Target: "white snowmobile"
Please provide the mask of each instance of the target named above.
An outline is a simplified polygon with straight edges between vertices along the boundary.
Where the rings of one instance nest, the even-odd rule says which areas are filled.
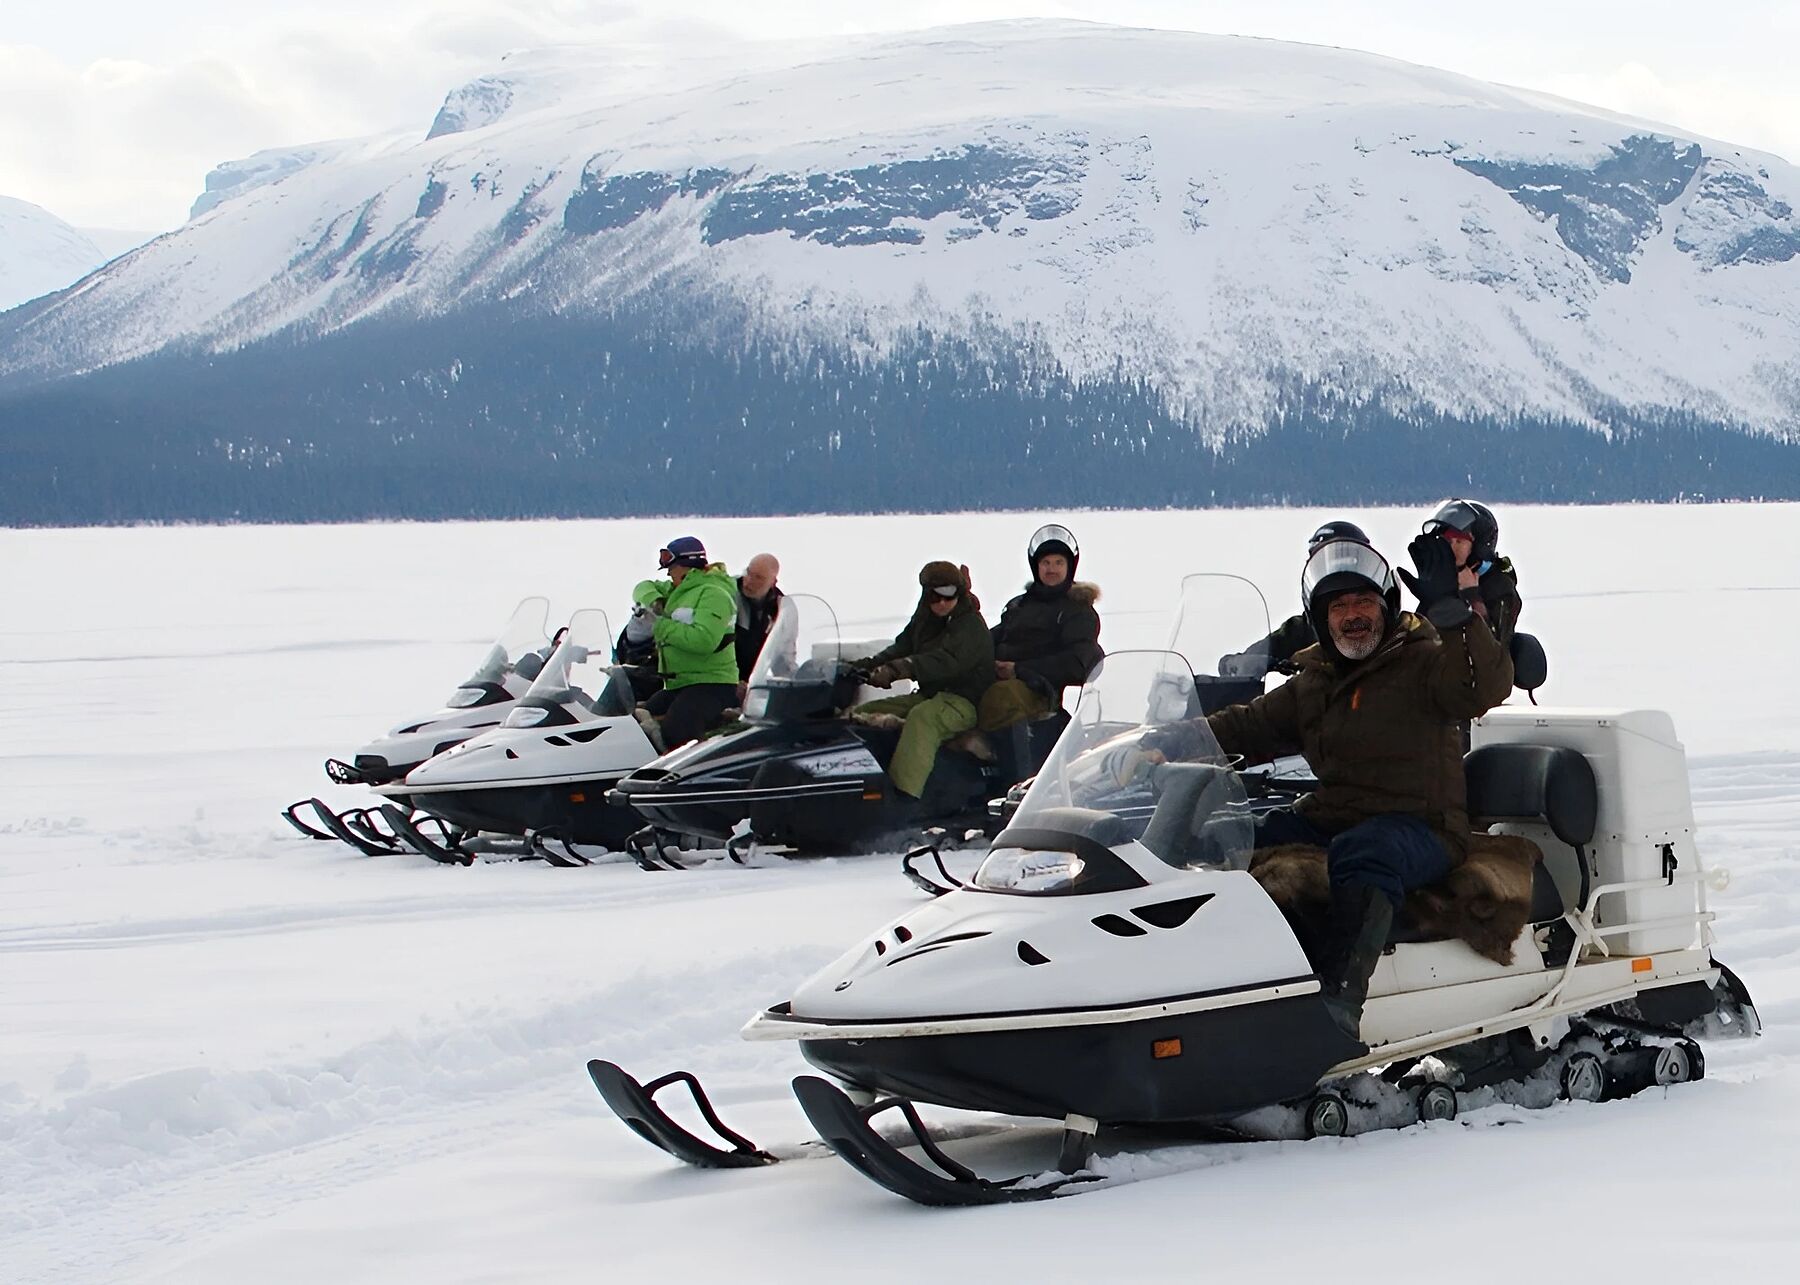
[[[401,723],[357,751],[350,760],[326,759],[325,772],[334,784],[378,787],[401,779],[425,760],[487,729],[498,727],[518,700],[524,696],[551,651],[546,629],[550,604],[546,598],[535,596],[522,599],[474,672],[451,692],[443,707],[423,717]],[[318,840],[341,840],[369,854],[397,850],[394,837],[381,831],[371,808],[335,812],[316,797],[290,804],[281,814],[299,833]]]
[[[501,724],[420,763],[401,779],[374,787],[388,801],[379,811],[390,830],[409,847],[440,862],[470,865],[477,854],[470,842],[483,833],[524,837],[528,852],[558,865],[586,865],[592,857],[583,848],[617,849],[645,822],[628,804],[607,802],[607,793],[623,777],[659,756],[637,718],[630,676],[608,663],[613,639],[606,613],[595,608],[577,611],[547,662]]]
[[[1110,655],[1083,690],[1072,722],[969,885],[900,915],[746,1025],[745,1038],[797,1041],[805,1058],[833,1078],[797,1077],[794,1093],[829,1147],[872,1180],[921,1204],[956,1205],[1039,1199],[1105,1182],[1093,1148],[1101,1127],[1142,1127],[1188,1136],[1344,1135],[1384,1115],[1371,1093],[1403,1100],[1410,1119],[1450,1119],[1465,1093],[1512,1093],[1521,1105],[1614,1097],[1703,1075],[1700,1038],[1756,1035],[1760,1022],[1743,984],[1715,958],[1706,891],[1726,882],[1697,852],[1683,750],[1666,713],[1501,707],[1477,722],[1467,763],[1469,813],[1495,832],[1527,836],[1540,848],[1529,919],[1502,965],[1457,939],[1420,940],[1401,923],[1372,980],[1358,1043],[1328,1015],[1318,980],[1288,920],[1249,870],[1254,822],[1242,780],[1212,743],[1188,761],[1156,764],[1139,746],[1155,730],[1196,717],[1203,704],[1188,661],[1169,652]],[[595,1060],[588,1070],[610,1108],[642,1136],[690,1164],[721,1167],[764,1165],[773,1158],[724,1126],[688,1072],[641,1084],[614,1064]],[[927,1134],[914,1103],[1061,1120],[1064,1153],[1056,1169],[999,1181],[975,1174]],[[686,1084],[722,1146],[678,1126],[653,1098],[673,1083]],[[901,1150],[873,1126],[888,1111],[900,1116],[926,1163]],[[1155,801],[1147,816],[1138,805],[1146,783]]]

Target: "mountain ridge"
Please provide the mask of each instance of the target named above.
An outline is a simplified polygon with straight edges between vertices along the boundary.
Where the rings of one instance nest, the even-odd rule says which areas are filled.
[[[1446,72],[1326,47],[1057,23],[1029,22],[859,39],[814,60],[711,80],[698,72],[653,96],[607,91],[564,102],[550,88],[581,83],[579,50],[531,63],[507,93],[455,91],[417,141],[320,161],[235,196],[58,297],[0,319],[0,400],[52,386],[51,403],[77,415],[82,381],[154,367],[172,388],[212,363],[267,372],[293,356],[346,395],[312,435],[317,454],[343,453],[405,400],[327,339],[365,329],[376,344],[413,325],[445,350],[437,371],[482,360],[503,328],[547,320],[595,330],[633,370],[680,317],[688,362],[821,352],[917,362],[916,334],[994,355],[1039,350],[1027,368],[1100,400],[1144,396],[1163,431],[1225,455],[1317,408],[1292,389],[1327,389],[1348,411],[1336,417],[1379,455],[1395,424],[1536,425],[1627,437],[1666,429],[1785,442],[1800,434],[1800,171],[1771,156]],[[524,384],[486,389],[514,419],[513,447],[546,459],[582,378],[573,353]],[[920,417],[930,397],[902,380],[888,387],[892,424],[941,443],[947,422]],[[658,393],[654,421],[615,430],[707,433],[701,409]],[[146,386],[142,424],[160,423],[177,393]],[[769,406],[785,402],[792,371],[755,385]],[[444,385],[446,414],[464,415],[462,386]],[[620,335],[607,319],[634,318],[639,340]],[[1025,388],[1003,413],[1023,413],[1036,394]]]

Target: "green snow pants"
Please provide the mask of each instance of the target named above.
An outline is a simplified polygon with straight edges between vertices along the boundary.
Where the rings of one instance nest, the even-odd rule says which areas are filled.
[[[939,747],[946,741],[975,727],[977,719],[976,707],[964,698],[948,691],[928,698],[916,693],[876,700],[855,706],[853,714],[890,714],[905,717],[904,727],[888,769],[889,776],[898,790],[914,798],[922,796],[926,782],[933,768]]]

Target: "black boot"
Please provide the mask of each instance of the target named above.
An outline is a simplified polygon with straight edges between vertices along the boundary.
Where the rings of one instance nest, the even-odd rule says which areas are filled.
[[[1350,1037],[1357,1038],[1371,975],[1387,942],[1394,918],[1393,904],[1383,891],[1365,884],[1352,884],[1333,888],[1327,931],[1320,953],[1319,974],[1327,1011]]]

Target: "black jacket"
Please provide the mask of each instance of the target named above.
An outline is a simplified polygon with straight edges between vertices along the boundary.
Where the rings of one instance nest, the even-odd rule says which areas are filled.
[[[1105,654],[1098,641],[1100,622],[1094,606],[1101,593],[1095,584],[1077,581],[1063,591],[1047,591],[1034,584],[1008,603],[992,632],[995,660],[1015,663],[1017,679],[1048,696],[1059,696],[1064,688],[1082,684]]]
[[[736,660],[740,681],[747,681],[775,619],[783,593],[778,586],[772,586],[767,595],[760,601],[748,598],[743,594],[741,575],[735,579],[735,593],[737,608],[734,643]]]

